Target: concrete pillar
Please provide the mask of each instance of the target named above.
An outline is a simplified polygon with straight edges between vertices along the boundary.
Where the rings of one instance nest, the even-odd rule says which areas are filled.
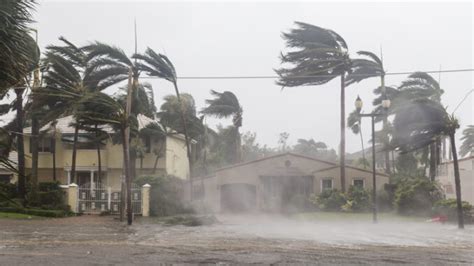
[[[149,212],[150,206],[150,190],[151,186],[149,184],[145,184],[142,188],[142,216],[144,217],[148,217],[150,214],[150,210]]]
[[[67,185],[70,185],[71,183],[71,171],[69,170],[67,170]]]
[[[90,187],[92,191],[94,188],[94,172],[92,169],[90,172]]]
[[[69,185],[69,187],[67,195],[67,202],[70,207],[72,212],[77,213],[78,211],[78,186],[74,183],[73,183]]]

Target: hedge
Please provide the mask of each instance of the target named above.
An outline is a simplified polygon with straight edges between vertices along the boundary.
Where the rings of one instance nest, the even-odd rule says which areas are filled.
[[[8,207],[0,207],[0,212],[16,213],[20,213],[30,215],[46,217],[54,217],[56,218],[70,216],[73,214],[71,212],[60,210],[53,210],[33,209],[22,208]]]

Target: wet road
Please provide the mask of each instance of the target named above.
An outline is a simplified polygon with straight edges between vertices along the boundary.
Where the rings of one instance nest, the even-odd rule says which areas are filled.
[[[376,225],[357,222],[304,222],[274,217],[219,217],[221,224],[198,227],[170,226],[156,225],[153,220],[139,219],[130,229],[109,217],[83,216],[61,219],[33,220],[0,220],[0,265],[45,265],[126,264],[155,265],[159,263],[168,264],[249,264],[253,263],[266,264],[360,264],[364,265],[405,264],[437,265],[458,264],[472,265],[474,261],[474,228],[469,225],[465,231],[458,231],[454,225],[447,225],[420,223],[381,223]]]

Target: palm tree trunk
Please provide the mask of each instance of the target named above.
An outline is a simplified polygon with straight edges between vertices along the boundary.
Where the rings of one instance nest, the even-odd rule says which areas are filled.
[[[191,180],[192,174],[191,175],[192,169],[192,158],[190,146],[190,142],[187,129],[187,125],[186,121],[183,107],[178,87],[176,82],[173,83],[175,90],[175,92],[177,97],[178,103],[180,106],[180,110],[181,110],[180,114],[183,125],[183,127],[185,138],[186,147],[189,167],[190,178]]]
[[[464,218],[462,205],[461,190],[461,186],[459,168],[457,154],[455,143],[455,134],[454,132],[450,134],[450,140],[452,149],[452,153],[454,166],[455,186],[456,192],[457,212],[458,220],[458,226],[459,230],[464,228]]]
[[[126,118],[124,132],[122,141],[123,141],[124,162],[125,174],[126,189],[126,193],[127,209],[126,207],[127,215],[127,224],[130,225],[132,224],[133,215],[132,211],[131,192],[131,188],[132,178],[130,168],[130,127],[129,118],[131,113],[132,101],[132,94],[134,90],[133,86],[139,82],[134,78],[132,70],[130,68],[127,96],[125,118]]]
[[[76,120],[76,122],[75,129],[73,139],[72,159],[71,166],[71,182],[73,183],[75,182],[76,174],[76,165],[77,149],[77,145],[79,130],[79,125]]]
[[[57,181],[56,170],[56,127],[54,127],[54,129],[51,148],[52,156],[53,174],[53,181]]]
[[[156,156],[152,172],[152,174],[155,174],[156,172],[158,161],[160,157],[161,156],[157,155]]]
[[[236,145],[235,149],[236,153],[236,163],[238,163],[242,162],[242,157],[241,142],[241,138],[239,130],[239,127],[236,127]]]
[[[38,178],[38,169],[39,147],[39,122],[37,117],[34,113],[32,116],[32,122],[30,142],[32,164],[31,171],[31,175],[32,189],[35,190],[37,186]],[[54,178],[54,172],[53,174],[53,180]]]
[[[366,161],[365,151],[363,138],[362,131],[361,122],[359,122],[359,133],[361,141],[362,153],[363,158],[364,162],[364,170],[366,167],[365,163],[367,160]]]
[[[340,171],[341,191],[345,193],[345,137],[345,74],[341,74],[341,79],[340,112]]]
[[[101,142],[99,138],[98,127],[97,123],[95,126],[96,138],[96,144],[98,165],[98,182],[101,183],[102,179],[101,159]]]
[[[16,97],[16,101],[15,105],[17,120],[17,142],[18,164],[18,190],[20,198],[25,199],[26,195],[26,185],[25,162],[24,138],[23,133],[23,96],[24,88],[15,88]]]
[[[131,185],[129,163],[130,161],[129,144],[127,135],[129,135],[129,126],[127,125],[122,131],[123,152],[124,160],[124,169],[125,179],[126,193],[124,190],[122,185],[122,189],[121,198],[122,199],[121,203],[121,207],[122,217],[123,215],[123,210],[125,206],[125,199],[127,203],[126,205],[127,219],[128,226],[132,224],[131,203]],[[130,194],[129,191],[129,187],[130,189]]]

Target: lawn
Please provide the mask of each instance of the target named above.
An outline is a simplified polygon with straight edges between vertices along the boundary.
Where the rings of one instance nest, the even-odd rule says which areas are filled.
[[[25,214],[19,213],[18,213],[0,212],[0,219],[6,219],[4,218],[11,219],[46,219],[43,217],[37,216]]]
[[[294,215],[293,218],[298,220],[317,221],[339,221],[343,220],[362,221],[372,221],[372,213],[361,213],[339,212],[311,212],[309,213],[303,213]],[[428,217],[402,216],[395,213],[389,212],[390,213],[385,212],[381,213],[377,213],[378,221],[382,221],[411,222],[420,222],[425,221],[430,218]]]

